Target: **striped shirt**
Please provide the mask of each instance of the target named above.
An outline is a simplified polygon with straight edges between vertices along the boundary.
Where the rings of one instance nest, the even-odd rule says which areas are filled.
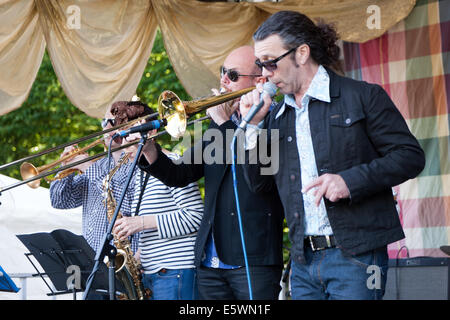
[[[50,195],[52,207],[60,209],[70,209],[82,206],[82,230],[83,236],[96,252],[101,245],[109,224],[107,217],[106,205],[102,202],[105,198],[102,185],[105,175],[115,166],[114,159],[111,159],[110,167],[106,157],[95,162],[82,174],[75,175],[73,174],[62,179],[53,181],[50,185]],[[122,165],[112,178],[111,185],[114,197],[118,204],[130,169],[133,161],[127,163]],[[129,216],[131,212],[132,199],[134,194],[134,180],[132,180],[126,193],[120,211],[125,216]],[[136,252],[138,241],[138,234],[132,237],[132,249]]]
[[[182,188],[169,187],[165,185],[159,180],[150,175],[146,185],[139,210],[139,215],[156,215],[156,219],[157,229],[145,230],[139,236],[140,259],[145,273],[150,274],[158,272],[161,268],[172,269],[177,269],[194,268],[194,246],[198,229],[200,225],[203,214],[203,203],[197,183],[192,183]],[[141,181],[144,181],[145,172],[138,170],[136,177],[135,195],[133,202],[133,213],[136,209],[141,188]],[[172,154],[168,157],[173,159],[177,156]]]

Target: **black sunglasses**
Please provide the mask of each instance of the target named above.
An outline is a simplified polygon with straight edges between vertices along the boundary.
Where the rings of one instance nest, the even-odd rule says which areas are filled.
[[[239,74],[236,70],[228,69],[222,66],[220,68],[220,76],[223,77],[226,73],[231,82],[237,82],[239,79],[239,77],[244,76],[257,77],[262,75],[258,75],[250,74],[252,75]]]
[[[255,62],[255,63],[258,67],[262,69],[263,67],[270,72],[271,72],[277,69],[277,62],[278,62],[286,56],[297,49],[297,47],[294,47],[282,55],[274,59],[262,62],[258,58]]]
[[[105,128],[108,124],[109,122],[113,128],[114,127],[116,122],[114,118],[110,119],[106,119],[106,118],[102,120],[101,124],[102,128]]]

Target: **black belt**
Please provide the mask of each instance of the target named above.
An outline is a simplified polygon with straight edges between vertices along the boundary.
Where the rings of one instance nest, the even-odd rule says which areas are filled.
[[[313,251],[317,251],[326,249],[336,247],[336,241],[334,235],[329,235],[331,236],[307,236],[304,241],[304,245],[311,248],[312,250]]]

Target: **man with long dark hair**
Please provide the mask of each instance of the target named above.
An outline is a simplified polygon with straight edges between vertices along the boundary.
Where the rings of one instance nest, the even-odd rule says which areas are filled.
[[[403,238],[404,234],[396,210],[391,188],[418,175],[424,167],[424,154],[416,139],[410,132],[405,121],[386,93],[380,86],[343,77],[335,73],[330,67],[338,62],[339,54],[336,32],[332,27],[323,23],[316,24],[303,14],[291,11],[280,11],[267,19],[254,33],[256,64],[262,68],[262,74],[278,87],[285,98],[267,115],[272,99],[264,95],[265,104],[255,116],[246,131],[247,141],[246,148],[252,151],[260,143],[279,143],[279,170],[271,175],[261,175],[261,165],[246,165],[245,175],[250,188],[258,192],[270,190],[275,182],[284,206],[291,241],[292,269],[291,280],[292,298],[297,299],[378,299],[382,297],[386,280],[388,258],[387,245]],[[241,98],[240,109],[243,116],[247,114],[251,106],[260,100],[259,88]],[[255,139],[263,122],[266,129],[279,131],[279,141]]]

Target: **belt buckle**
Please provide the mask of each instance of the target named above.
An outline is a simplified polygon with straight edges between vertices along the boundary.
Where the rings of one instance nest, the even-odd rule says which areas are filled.
[[[325,236],[325,237],[328,249],[329,248],[330,248],[332,247],[331,240],[330,236],[328,235]]]
[[[313,252],[318,251],[323,249],[325,248],[317,248],[314,246],[313,237],[314,236],[308,236],[309,241],[311,246],[311,248]]]
[[[331,241],[331,239],[329,235],[326,235],[324,236],[326,241],[327,246],[325,247],[320,247],[316,248],[314,245],[313,238],[313,236],[308,236],[309,241],[313,252],[323,250],[332,246]]]

